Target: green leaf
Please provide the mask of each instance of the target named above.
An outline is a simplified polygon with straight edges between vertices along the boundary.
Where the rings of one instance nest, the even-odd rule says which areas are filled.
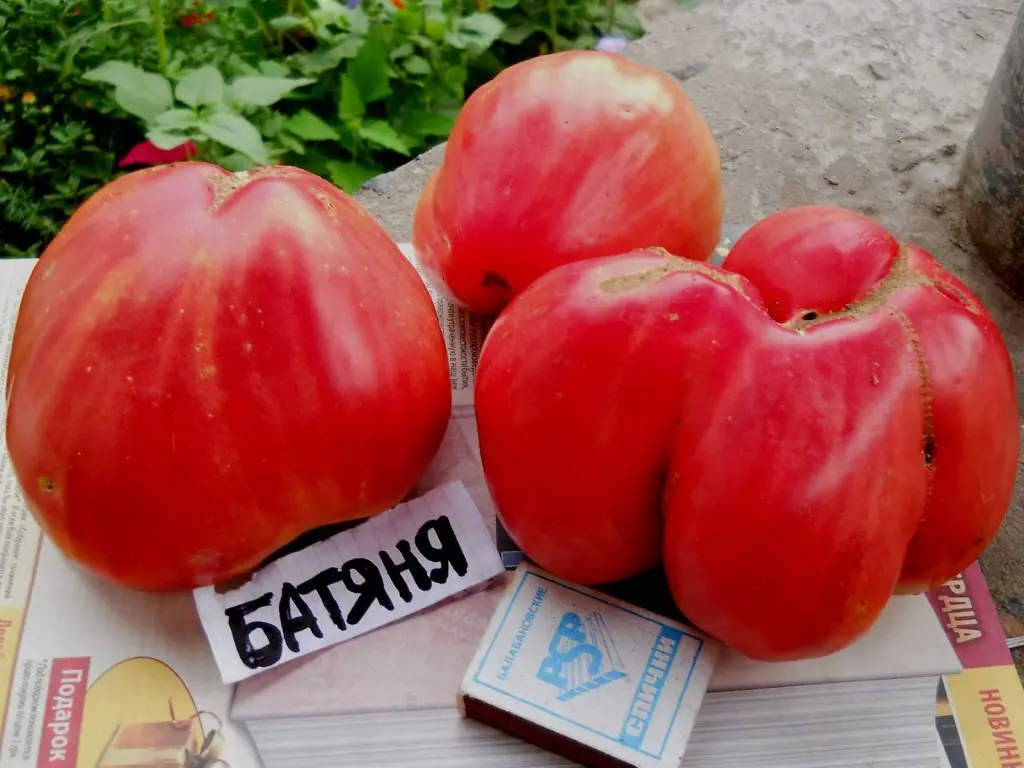
[[[370,103],[384,99],[391,93],[390,81],[390,70],[388,58],[379,27],[374,25],[367,35],[355,58],[350,62],[347,72],[352,78],[357,87],[364,103]]]
[[[340,137],[337,131],[316,115],[308,110],[304,109],[288,119],[285,125],[286,129],[296,136],[308,141],[329,140],[337,141]]]
[[[406,42],[391,48],[389,54],[392,60],[396,60],[413,54],[415,50],[414,46],[410,43]]]
[[[295,89],[316,82],[309,78],[290,78],[259,76],[242,76],[234,79],[231,84],[231,91],[233,98],[248,106],[271,106]]]
[[[412,114],[404,123],[404,130],[409,133],[425,136],[448,136],[454,125],[454,119],[445,115],[423,112],[418,112]]]
[[[197,116],[195,112],[191,110],[178,108],[165,111],[156,116],[151,122],[154,129],[167,130],[184,130],[192,126],[197,120]]]
[[[366,12],[362,3],[360,2],[353,8],[344,8],[348,32],[357,36],[361,39],[365,37],[371,30],[371,20],[369,16]]]
[[[433,71],[427,59],[421,56],[416,55],[406,58],[401,64],[409,74],[416,75],[428,75]]]
[[[282,132],[286,122],[286,116],[278,112],[272,112],[270,116],[260,122],[259,128],[264,139],[279,136]]]
[[[295,60],[301,71],[307,74],[314,75],[330,70],[336,69],[344,59],[351,59],[357,54],[362,43],[362,38],[351,35],[348,35],[339,43],[329,48],[322,46],[308,54],[296,54]]]
[[[513,8],[517,6],[520,0],[491,0],[491,6],[501,9],[509,9]]]
[[[594,48],[597,43],[597,38],[592,35],[583,35],[576,38],[572,41],[573,50],[586,50]]]
[[[341,93],[338,108],[338,116],[343,120],[347,120],[361,117],[365,112],[365,105],[360,95],[359,90],[355,82],[349,73],[344,73],[341,77]]]
[[[616,5],[615,22],[612,32],[617,33],[629,39],[636,39],[643,36],[644,32],[644,27],[639,17],[636,13],[635,9],[625,4]]]
[[[82,80],[88,80],[98,83],[107,83],[114,85],[127,82],[136,76],[141,70],[126,61],[120,61],[115,58],[108,61],[103,61],[99,67],[95,67],[82,73]],[[11,78],[9,71],[5,77]]]
[[[444,18],[428,18],[424,25],[424,30],[428,38],[433,41],[439,41],[445,39],[447,29]]]
[[[453,66],[446,69],[443,74],[444,82],[448,84],[451,88],[456,90],[461,94],[463,88],[468,78],[468,71],[465,67],[459,66]]]
[[[233,152],[220,159],[219,164],[227,170],[234,172],[252,170],[260,165],[254,161],[244,153]]]
[[[281,31],[289,31],[295,29],[304,29],[311,32],[314,31],[313,26],[307,18],[295,16],[286,15],[270,19],[269,25],[276,30]]]
[[[258,65],[260,72],[264,75],[271,77],[289,77],[290,71],[287,66],[278,61],[272,60],[261,60]]]
[[[445,37],[446,42],[454,47],[467,50],[472,53],[481,53],[492,45],[501,35],[505,28],[504,22],[496,16],[490,13],[475,13],[460,20],[453,31],[449,32]]]
[[[285,149],[300,155],[305,153],[305,147],[302,142],[286,133],[283,133],[277,137],[277,142]]]
[[[173,107],[173,95],[170,83],[161,75],[147,72],[125,62],[119,61],[109,61],[82,74],[83,79],[98,82],[104,82],[115,86],[114,99],[123,110],[148,122],[157,115]]]
[[[127,112],[148,121],[156,115],[170,107],[173,103],[170,84],[166,79],[157,76],[152,82],[152,88],[121,85],[115,88],[114,97],[119,106]]]
[[[132,19],[109,22],[88,26],[72,35],[64,42],[65,54],[60,74],[61,80],[65,79],[71,74],[74,64],[74,59],[84,46],[88,44],[92,38],[105,35],[112,30],[122,26],[151,23],[148,19]],[[3,76],[7,79],[12,79],[21,73],[17,70],[10,70]]]
[[[269,155],[258,130],[250,121],[240,115],[225,113],[216,113],[199,123],[199,129],[208,137],[221,144],[244,154],[260,165],[270,163]]]
[[[346,6],[336,0],[317,0],[318,12],[325,18],[334,21],[341,19],[345,14],[346,10]]]
[[[407,7],[405,11],[396,15],[395,20],[397,30],[405,35],[409,35],[421,29],[423,25],[423,9],[414,4],[411,8]]]
[[[406,155],[410,155],[410,150],[399,135],[387,122],[380,120],[366,122],[359,130],[358,135],[365,140],[384,148]]]
[[[116,60],[109,60],[98,66],[85,72],[81,76],[84,80],[107,83],[114,86],[132,81],[143,71],[134,65],[127,62]]]
[[[380,174],[380,169],[366,166],[355,163],[332,160],[328,160],[327,167],[330,181],[347,193],[353,193],[367,181]]]
[[[224,90],[224,80],[219,70],[209,64],[190,72],[180,79],[176,87],[175,94],[178,100],[192,107],[217,104],[223,100]]]
[[[183,144],[188,140],[188,136],[184,134],[169,132],[155,129],[147,132],[146,136],[158,149],[167,150],[172,149]]]
[[[531,35],[540,30],[535,24],[527,22],[508,26],[502,33],[500,37],[502,41],[511,45],[520,45]]]

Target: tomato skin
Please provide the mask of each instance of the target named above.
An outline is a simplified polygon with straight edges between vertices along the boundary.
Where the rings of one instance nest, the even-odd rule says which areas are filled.
[[[834,653],[857,637],[878,617],[896,586],[905,552],[921,517],[927,491],[927,470],[920,456],[924,413],[915,355],[898,320],[880,312],[861,321],[816,326],[803,336],[766,325],[762,338],[748,350],[739,369],[757,373],[707,376],[685,406],[695,414],[677,430],[665,498],[664,566],[676,600],[687,617],[752,658],[783,660]]]
[[[849,645],[875,622],[892,594],[934,589],[974,560],[992,540],[1010,504],[1020,447],[1015,379],[1003,338],[980,302],[921,249],[900,243],[875,222],[843,209],[809,206],[769,215],[739,239],[721,268],[651,252],[635,252],[556,268],[518,295],[499,316],[480,354],[476,402],[484,469],[504,525],[529,557],[557,575],[592,584],[608,583],[662,563],[678,607],[695,624],[751,658],[780,661],[827,655]],[[608,292],[612,274],[621,290]]]
[[[713,135],[679,83],[670,76],[611,52],[572,51],[540,56],[505,69],[468,98],[449,137],[441,167],[424,188],[415,213],[413,241],[422,264],[439,288],[474,312],[492,315],[541,274],[563,263],[657,246],[683,257],[707,261],[719,241],[723,203],[719,154]]]
[[[662,543],[659,502],[684,392],[699,366],[731,368],[749,333],[737,308],[749,303],[741,292],[700,272],[681,269],[633,290],[623,287],[622,278],[682,263],[662,252],[640,251],[569,264],[540,278],[498,317],[485,340],[478,363],[475,402],[483,466],[504,526],[532,560],[565,578],[584,583],[606,583],[658,565]]]
[[[1015,377],[1011,360],[998,327],[977,298],[960,281],[941,270],[932,257],[921,249],[907,246],[908,260],[932,279],[936,290],[901,294],[893,302],[914,328],[928,380],[929,428],[932,437],[928,446],[931,481],[925,514],[906,555],[898,589],[902,593],[917,593],[934,589],[975,561],[997,534],[1011,500],[1020,451]]]
[[[419,277],[381,227],[354,200],[318,177],[295,168],[269,167],[250,172],[247,183],[212,165],[194,162],[134,172],[111,183],[87,200],[43,254],[31,276],[17,317],[7,386],[7,446],[28,505],[52,540],[70,559],[98,575],[129,587],[156,590],[186,589],[242,575],[296,536],[315,527],[377,514],[398,502],[413,487],[440,445],[451,409],[447,354],[431,299]]]

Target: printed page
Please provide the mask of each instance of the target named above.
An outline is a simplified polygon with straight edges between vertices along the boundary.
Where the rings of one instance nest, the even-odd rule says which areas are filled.
[[[473,394],[475,374],[481,348],[491,320],[468,312],[440,292],[432,285],[418,261],[413,246],[408,243],[402,243],[398,247],[417,270],[431,294],[448,349],[453,402],[453,416],[472,416]]]
[[[232,690],[219,682],[215,664],[198,621],[190,594],[158,595],[122,589],[89,576],[67,561],[42,533],[17,488],[6,449],[0,450],[0,765],[10,768],[161,766],[165,768],[255,768],[260,765],[247,733],[227,720]],[[0,338],[3,344],[4,382],[16,309],[34,260],[0,260]]]
[[[22,501],[10,463],[6,459],[6,451],[0,446],[4,456],[0,463],[0,723],[10,698],[18,659],[17,652],[24,628],[30,590],[41,533]],[[1,382],[6,382],[12,338],[18,309],[28,277],[37,262],[33,259],[11,259],[0,261],[0,348],[2,352]],[[6,430],[6,406],[0,420],[0,428]],[[7,747],[5,740],[0,757],[0,764],[4,764]]]
[[[945,676],[939,688],[936,709],[936,725],[944,750],[944,759],[951,768],[980,768],[984,766],[1020,766],[1024,761],[1024,689],[1007,646],[997,611],[978,563],[974,563],[927,597],[945,629],[949,642],[962,663],[963,672]]]

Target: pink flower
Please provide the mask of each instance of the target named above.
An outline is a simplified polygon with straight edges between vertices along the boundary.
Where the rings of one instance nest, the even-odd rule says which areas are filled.
[[[193,142],[189,140],[182,144],[170,149],[164,150],[157,147],[148,139],[131,148],[127,154],[119,161],[119,167],[123,168],[130,165],[143,165],[152,166],[184,161],[189,159],[197,154],[197,148]]]

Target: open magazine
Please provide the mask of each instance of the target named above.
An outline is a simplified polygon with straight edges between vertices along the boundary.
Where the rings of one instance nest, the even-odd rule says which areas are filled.
[[[192,593],[154,595],[126,590],[93,578],[66,561],[43,534],[25,507],[5,450],[0,451],[0,766],[108,768],[256,768],[261,763],[245,728],[228,719],[234,688],[223,685],[198,619]],[[962,630],[977,628],[981,635],[951,630],[950,637],[965,667],[964,673],[946,677],[939,695],[937,719],[948,767],[1014,766],[1024,728],[1024,698],[980,573],[974,566],[963,573],[963,585],[951,583],[931,597],[944,622]],[[472,405],[473,373],[487,327],[435,294],[435,302],[450,351],[454,408],[446,444],[415,492],[443,482],[462,481],[485,518],[494,521],[497,545],[510,569],[521,555],[498,524],[480,467]],[[0,346],[4,381],[17,306],[35,260],[1,260],[0,265]],[[433,612],[445,618],[437,631],[477,631],[456,602]],[[985,653],[970,651],[981,646],[979,637],[992,641]]]

